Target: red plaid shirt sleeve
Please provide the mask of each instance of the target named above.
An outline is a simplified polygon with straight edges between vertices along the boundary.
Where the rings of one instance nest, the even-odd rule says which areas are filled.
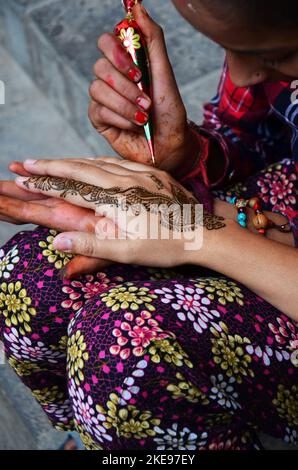
[[[219,85],[217,96],[209,103],[205,105],[204,121],[201,126],[192,125],[192,129],[197,135],[199,141],[200,155],[193,169],[183,178],[183,182],[196,178],[201,178],[209,188],[216,188],[222,185],[242,180],[262,169],[266,166],[291,154],[289,131],[288,126],[280,120],[274,112],[268,98],[268,83],[266,87],[266,93],[263,84],[242,88],[236,87],[231,80],[227,66],[225,64]],[[222,152],[221,159],[224,158],[224,168],[223,173],[218,181],[211,181],[208,177],[208,162],[213,146],[209,145],[213,139],[218,143],[217,147]]]

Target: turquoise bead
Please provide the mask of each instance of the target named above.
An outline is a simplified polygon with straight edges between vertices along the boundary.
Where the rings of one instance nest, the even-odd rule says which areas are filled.
[[[232,197],[231,199],[230,197],[230,202],[231,204],[235,204],[237,200],[237,198],[236,197]]]
[[[239,221],[239,225],[243,227],[243,228],[247,228],[247,223],[243,221]]]
[[[239,223],[241,221],[246,222],[247,218],[247,217],[245,213],[239,213],[238,215],[238,219]]]

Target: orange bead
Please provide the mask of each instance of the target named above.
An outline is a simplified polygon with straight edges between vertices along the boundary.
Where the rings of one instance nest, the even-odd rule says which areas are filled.
[[[257,214],[253,219],[253,223],[254,227],[258,230],[262,229],[266,229],[270,226],[270,222],[268,218],[263,214],[261,213],[262,214]]]

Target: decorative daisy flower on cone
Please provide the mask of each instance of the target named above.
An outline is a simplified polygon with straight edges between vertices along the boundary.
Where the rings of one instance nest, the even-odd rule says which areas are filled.
[[[140,49],[141,47],[140,39],[140,35],[136,33],[133,27],[130,27],[126,29],[121,29],[119,37],[123,44],[125,48],[129,50]]]

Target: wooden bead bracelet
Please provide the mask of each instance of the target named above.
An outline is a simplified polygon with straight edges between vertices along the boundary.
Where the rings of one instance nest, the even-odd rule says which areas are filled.
[[[236,207],[238,212],[237,221],[242,227],[247,228],[247,214],[246,212],[248,207],[254,210],[255,214],[252,221],[254,227],[261,235],[265,236],[268,230],[273,229],[277,230],[283,233],[287,233],[291,232],[290,223],[279,225],[276,224],[263,213],[261,206],[261,202],[260,198],[256,197],[246,200],[241,198],[233,197],[228,200],[232,204]]]

